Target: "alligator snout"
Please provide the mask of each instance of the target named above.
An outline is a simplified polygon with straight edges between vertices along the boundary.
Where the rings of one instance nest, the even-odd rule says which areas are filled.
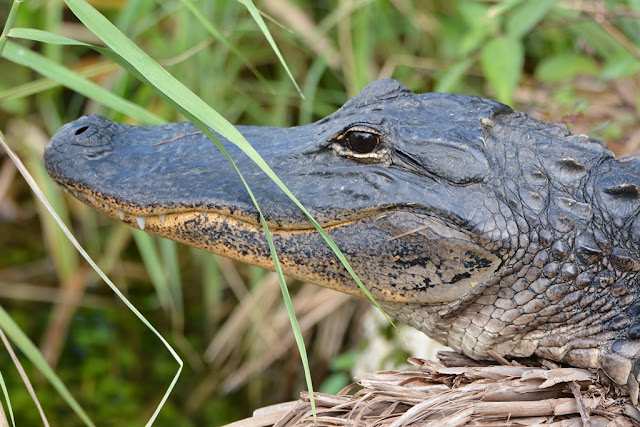
[[[113,151],[114,149],[112,136],[123,126],[96,115],[83,117],[73,122],[67,124],[57,131],[50,141],[45,150],[44,157],[46,167],[52,177],[61,177],[65,174],[61,169],[67,164],[72,163],[80,157],[91,159],[99,158]]]

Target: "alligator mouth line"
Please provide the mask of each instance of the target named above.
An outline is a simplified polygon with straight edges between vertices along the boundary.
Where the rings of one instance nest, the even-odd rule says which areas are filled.
[[[145,209],[129,205],[123,209],[122,203],[117,201],[112,197],[91,191],[66,183],[60,183],[65,193],[71,193],[75,198],[92,207],[102,213],[127,224],[146,231],[164,231],[163,235],[172,228],[189,221],[208,216],[214,217],[220,220],[231,219],[244,226],[258,230],[262,230],[261,224],[253,218],[231,214],[223,211],[192,208],[188,207],[168,208],[159,207],[157,211],[152,213]],[[356,223],[381,213],[385,209],[373,209],[362,212],[358,215],[351,215],[347,220],[333,221],[319,224],[325,230]],[[270,231],[276,233],[303,233],[317,230],[310,222],[306,224],[285,225],[285,226],[267,222]]]

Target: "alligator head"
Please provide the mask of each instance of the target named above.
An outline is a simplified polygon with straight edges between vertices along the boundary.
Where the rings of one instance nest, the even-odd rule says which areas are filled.
[[[490,350],[511,357],[537,355],[583,367],[602,367],[615,381],[637,388],[637,356],[640,351],[640,305],[637,301],[640,265],[640,157],[616,160],[602,143],[581,135],[571,135],[564,126],[540,122],[497,102],[475,97],[440,93],[414,94],[394,80],[383,80],[371,84],[332,115],[316,123],[293,128],[237,127],[336,242],[366,286],[387,311],[445,344],[474,358],[485,358]],[[234,169],[199,130],[186,122],[148,128],[117,124],[98,116],[87,116],[64,126],[55,134],[45,152],[45,165],[53,179],[85,203],[114,218],[152,233],[266,268],[273,266],[257,211]],[[225,139],[220,138],[254,192],[272,233],[285,274],[358,296],[361,291],[304,215],[257,166]]]

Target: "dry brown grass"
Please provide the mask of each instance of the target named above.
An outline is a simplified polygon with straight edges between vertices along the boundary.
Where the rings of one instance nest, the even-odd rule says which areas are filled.
[[[335,395],[316,393],[317,425],[326,426],[529,426],[537,425],[556,426],[629,426],[640,425],[640,412],[631,405],[626,392],[595,372],[583,369],[560,367],[549,361],[532,361],[529,367],[514,361],[507,365],[478,363],[449,352],[440,352],[438,362],[413,358],[408,361],[418,369],[408,371],[382,371],[360,376],[354,384]],[[314,425],[308,394],[302,393],[299,400],[256,410],[253,417],[230,425],[234,427],[276,426],[281,427]]]

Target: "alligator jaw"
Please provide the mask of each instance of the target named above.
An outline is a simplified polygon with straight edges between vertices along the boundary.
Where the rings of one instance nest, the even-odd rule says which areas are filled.
[[[345,254],[376,300],[385,303],[415,303],[434,304],[458,301],[484,280],[492,275],[502,262],[499,258],[469,240],[465,234],[450,230],[439,221],[404,211],[383,210],[379,212],[369,212],[361,217],[323,227],[344,250]],[[226,257],[267,269],[275,269],[263,229],[249,218],[245,219],[212,211],[190,211],[172,212],[161,210],[151,215],[146,211],[129,212],[121,202],[84,189],[64,186],[74,197],[104,214],[148,233],[164,237]],[[339,264],[337,258],[309,222],[307,227],[270,228],[284,273],[292,277],[360,297],[365,297],[353,280]],[[403,260],[397,255],[406,249],[407,240],[432,241],[435,248],[430,251],[441,264],[437,265],[427,257],[421,258],[406,254]],[[380,234],[379,247],[372,252],[366,243],[353,248],[347,243],[354,241],[354,236]],[[406,283],[404,287],[389,286],[386,282],[390,274]],[[457,254],[453,265],[441,262],[451,253]],[[403,227],[397,224],[410,223],[419,219],[421,226]],[[418,286],[411,287],[411,282],[415,282],[418,276]],[[468,271],[476,271],[472,277]],[[422,270],[426,265],[430,271]]]

